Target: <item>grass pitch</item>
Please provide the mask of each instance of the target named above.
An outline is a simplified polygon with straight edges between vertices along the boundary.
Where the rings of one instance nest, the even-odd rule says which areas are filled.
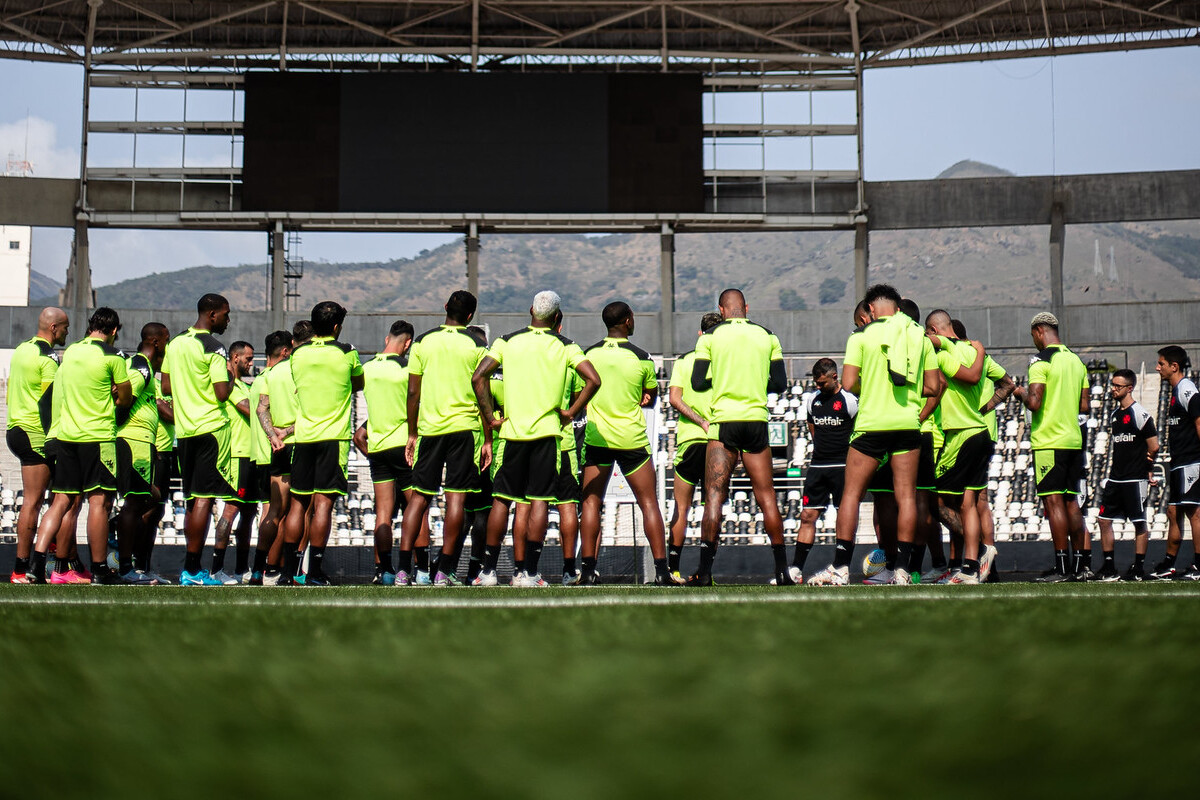
[[[1,586],[0,770],[8,796],[427,796],[602,798],[637,796],[1072,796],[1132,796],[1186,788],[1200,756],[1194,678],[1200,663],[1200,585],[1166,585],[798,588],[724,587],[693,592],[613,587],[593,590],[235,589]]]

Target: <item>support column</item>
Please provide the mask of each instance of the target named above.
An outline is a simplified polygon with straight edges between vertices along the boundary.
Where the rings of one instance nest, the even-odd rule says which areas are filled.
[[[66,310],[70,320],[71,329],[80,339],[86,330],[88,315],[88,309],[94,306],[94,298],[90,278],[88,219],[86,213],[77,213],[74,229],[74,241],[65,284],[60,293],[60,303]]]
[[[864,297],[869,284],[869,235],[867,225],[864,221],[855,224],[854,263],[855,295],[855,304]]]
[[[479,295],[479,253],[481,247],[477,223],[471,222],[469,226],[465,241],[468,291],[478,299]]]
[[[269,253],[271,261],[270,299],[269,312],[271,331],[286,329],[286,269],[285,258],[286,254],[285,241],[282,221],[275,221],[273,230],[269,234]]]
[[[660,270],[661,290],[660,334],[660,348],[664,356],[675,355],[674,317],[675,305],[674,283],[675,279],[675,231],[669,224],[664,223],[660,234],[661,244],[661,266]]]
[[[1064,253],[1065,231],[1064,209],[1061,203],[1054,203],[1051,210],[1051,222],[1049,246],[1050,262],[1050,278],[1051,310],[1060,321],[1059,334],[1066,341],[1067,332],[1064,314],[1063,261]]]

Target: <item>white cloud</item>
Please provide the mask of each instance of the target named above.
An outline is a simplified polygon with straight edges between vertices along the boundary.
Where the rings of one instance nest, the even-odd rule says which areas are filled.
[[[32,163],[34,177],[78,178],[79,173],[79,152],[76,146],[60,147],[57,142],[57,126],[53,123],[37,116],[31,116],[9,123],[0,123],[0,158],[14,157],[19,160],[26,160]]]

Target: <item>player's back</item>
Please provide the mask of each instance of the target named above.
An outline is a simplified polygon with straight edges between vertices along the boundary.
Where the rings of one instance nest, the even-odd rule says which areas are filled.
[[[10,360],[6,391],[8,427],[19,426],[27,430],[42,430],[44,421],[39,406],[45,392],[53,381],[60,360],[50,343],[38,337],[34,337],[16,346]]]
[[[1042,383],[1045,387],[1042,405],[1032,416],[1031,445],[1033,449],[1078,449],[1083,443],[1078,419],[1081,395],[1087,384],[1087,371],[1081,360],[1063,344],[1053,344],[1039,352],[1029,371],[1029,384]]]
[[[657,385],[656,372],[650,354],[623,338],[607,337],[585,350],[584,354],[592,364],[600,378],[601,386],[588,404],[588,419],[585,437],[586,444],[615,449],[636,449],[649,447],[645,418],[641,408],[643,394]],[[560,383],[559,400],[563,396]]]
[[[408,359],[396,353],[380,353],[363,365],[364,385],[363,393],[368,407],[367,429],[369,449],[372,453],[406,444],[408,436],[407,410],[408,373]]]
[[[504,422],[501,433],[505,439],[528,440],[560,436],[562,425],[558,412],[569,389],[573,367],[584,359],[581,349],[568,338],[549,329],[531,326],[500,337],[493,345],[489,355],[503,367],[503,394]]]
[[[113,385],[127,382],[128,378],[124,360],[117,349],[93,337],[88,337],[67,347],[57,374],[55,397],[59,404],[59,425],[57,435],[60,440],[70,442],[92,442],[112,440],[116,438],[115,406],[112,394]]]
[[[769,417],[767,406],[767,388],[772,362],[782,360],[782,351],[778,338],[766,328],[745,318],[729,318],[712,328],[701,336],[697,344],[695,360],[709,362],[712,385],[710,400],[711,421],[719,423],[738,421],[766,421]]]
[[[485,344],[463,326],[444,325],[417,336],[410,351],[409,369],[410,375],[421,376],[421,400],[418,421],[418,433],[423,436],[444,434],[479,428],[478,409],[471,381],[472,376],[485,351]]]
[[[213,387],[217,383],[229,381],[227,362],[228,354],[221,342],[208,331],[190,328],[171,339],[167,346],[162,369],[163,373],[170,376],[170,386],[177,436],[184,438],[208,433],[228,425],[228,417],[223,402],[217,400]]]
[[[330,336],[318,336],[295,348],[289,360],[297,405],[296,428],[296,441],[304,443],[331,440],[349,439],[351,435],[351,402],[354,376],[362,374],[362,367],[357,352],[352,345],[337,340]]]

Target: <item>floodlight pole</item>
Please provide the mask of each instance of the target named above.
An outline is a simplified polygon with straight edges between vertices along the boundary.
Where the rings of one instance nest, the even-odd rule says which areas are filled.
[[[271,274],[269,318],[272,331],[286,328],[286,255],[283,222],[276,220],[272,230],[269,234],[269,250],[271,258]]]
[[[74,243],[64,288],[62,302],[69,305],[72,328],[82,335],[86,330],[87,309],[95,304],[91,284],[88,229],[87,194],[88,132],[90,109],[90,85],[94,39],[98,12],[103,0],[88,0],[89,18],[84,49],[84,75],[82,99],[82,115],[80,149],[80,175],[79,190],[75,212]]]
[[[663,223],[660,232],[661,248],[661,261],[660,276],[661,284],[660,339],[660,348],[664,357],[675,354],[674,316],[675,306],[674,284],[675,280],[675,231],[669,223]]]
[[[863,86],[863,74],[861,44],[857,16],[860,7],[855,0],[848,0],[845,6],[845,10],[849,18],[854,55],[855,77],[857,164],[857,198],[855,211],[854,281],[856,299],[865,295],[869,282],[869,233],[867,225],[864,177]]]
[[[480,241],[477,222],[471,222],[468,227],[468,231],[465,240],[468,291],[478,299],[479,295],[479,263]]]
[[[1049,243],[1050,269],[1051,312],[1059,319],[1059,335],[1065,341],[1068,333],[1064,310],[1063,264],[1065,239],[1065,223],[1064,208],[1061,202],[1056,202],[1052,205],[1051,214],[1050,239]]]

